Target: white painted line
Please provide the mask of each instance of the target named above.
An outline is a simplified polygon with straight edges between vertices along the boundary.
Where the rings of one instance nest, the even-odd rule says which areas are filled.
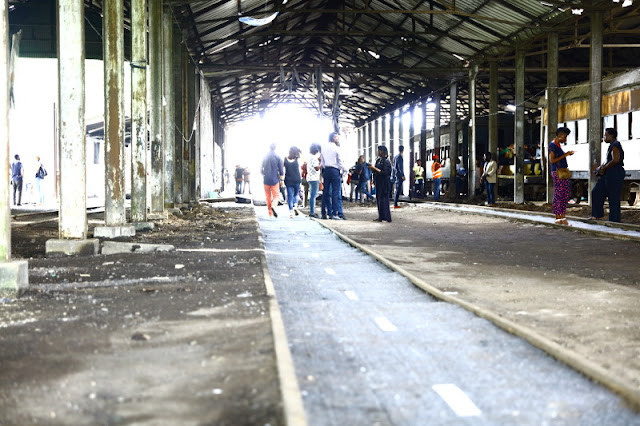
[[[358,301],[359,299],[357,295],[354,291],[346,291],[344,292],[348,299],[355,301]]]
[[[459,417],[464,417],[481,416],[481,411],[462,390],[453,384],[440,384],[432,386],[432,388],[449,406]]]
[[[329,275],[336,275],[336,272],[331,268],[325,268],[325,272]]]
[[[226,249],[204,248],[192,248],[188,249],[176,249],[177,252],[202,252],[221,253],[228,252],[232,253],[247,252],[264,252],[264,249],[260,248],[248,249]]]
[[[397,331],[397,328],[385,317],[376,317],[375,320],[376,323],[382,331]]]

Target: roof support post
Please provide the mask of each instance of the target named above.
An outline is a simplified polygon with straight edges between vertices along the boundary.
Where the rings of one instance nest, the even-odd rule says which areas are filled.
[[[63,239],[85,239],[87,235],[86,192],[86,160],[85,121],[85,74],[84,17],[84,0],[60,0],[58,10],[58,29],[65,28],[58,31],[59,124],[60,166],[60,198],[59,237]]]
[[[420,109],[421,111],[420,141],[419,144],[419,158],[422,163],[423,168],[425,164],[426,154],[426,135],[427,109],[427,105],[428,99],[424,98],[421,103]]]
[[[392,111],[392,112],[388,114],[389,120],[389,135],[388,148],[390,155],[392,155],[393,149],[393,145],[395,141],[395,111]]]
[[[458,147],[457,124],[457,95],[458,91],[457,82],[452,82],[450,89],[450,113],[449,132],[450,138],[449,157],[448,161],[449,165],[448,197],[450,199],[456,198],[455,190],[456,174],[456,161],[458,158]]]
[[[409,173],[405,173],[405,175],[410,177],[411,171],[414,165],[415,157],[415,144],[414,140],[415,132],[415,126],[414,122],[415,114],[415,104],[411,104],[409,110],[410,117],[409,130],[409,161],[405,163],[405,170],[408,166]],[[406,179],[403,185],[408,185],[410,190],[411,186],[410,183],[412,179]]]
[[[546,183],[546,199],[547,203],[552,203],[553,195],[553,182],[551,177],[548,159],[548,147],[555,136],[555,132],[558,126],[558,79],[559,57],[558,51],[559,37],[558,32],[552,32],[548,34],[547,65],[547,109],[546,122],[547,126],[546,141],[542,141],[544,157],[541,162],[544,166],[545,179]]]
[[[197,108],[196,85],[196,68],[187,50],[185,50],[185,57],[187,74],[186,83],[187,111],[185,123],[185,129],[187,133],[187,139],[185,151],[185,165],[184,170],[186,191],[183,199],[187,202],[196,202],[195,165],[196,138],[195,117]]]
[[[125,206],[125,196],[124,125],[124,31],[123,0],[106,0],[103,4],[103,27],[105,98],[105,223],[106,227],[115,227],[123,225],[126,221]]]
[[[186,111],[186,73],[183,49],[179,32],[174,30],[173,35],[172,65],[173,69],[172,73],[174,88],[174,162],[174,198],[175,204],[182,204],[186,199],[183,192],[186,188],[185,181],[186,177],[183,172],[184,164],[184,153],[186,141],[185,139],[188,135],[187,129],[185,125]]]
[[[0,100],[0,144],[2,144],[0,151],[0,172],[3,177],[11,176],[11,172],[9,166],[10,162],[9,143],[10,138],[9,125],[9,54],[9,41],[8,4],[7,0],[0,0]],[[9,202],[10,198],[9,181],[4,178],[0,187],[0,262],[5,262],[11,260],[11,211]]]
[[[400,107],[397,111],[398,115],[398,136],[397,141],[395,145],[395,149],[402,145],[404,145],[404,135],[405,131],[404,122],[404,107]],[[392,154],[395,158],[395,156],[397,152],[394,150],[392,150]]]
[[[381,122],[381,145],[382,145],[386,146],[387,144],[388,137],[387,120],[387,115],[383,115],[379,118]]]
[[[497,162],[499,158],[498,149],[498,71],[498,62],[494,60],[490,62],[490,83],[489,116],[489,138],[487,150],[491,153],[493,159]],[[494,185],[493,195],[495,199],[497,185]]]
[[[371,121],[369,121],[367,125],[367,127],[368,145],[367,146],[369,153],[370,156],[373,156],[374,150],[373,133],[372,128],[373,130],[373,125]]]
[[[441,155],[440,151],[441,135],[441,96],[440,92],[436,92],[433,97],[433,101],[435,105],[434,110],[434,127],[433,131],[434,137],[434,151],[437,155]]]
[[[467,193],[468,199],[472,199],[475,195],[474,191],[477,174],[477,170],[475,165],[475,161],[477,157],[477,148],[476,144],[477,140],[477,128],[476,105],[476,97],[478,68],[478,64],[473,64],[470,70],[469,77],[469,100],[470,130],[468,146],[467,176],[468,188]]]
[[[174,183],[175,179],[174,172],[175,138],[175,113],[173,71],[173,22],[171,8],[166,5],[163,8],[162,20],[163,40],[162,46],[163,52],[162,64],[163,76],[163,95],[164,99],[163,114],[164,171],[164,207],[173,209],[175,201]]]
[[[162,102],[162,0],[149,0],[149,54],[150,70],[149,74],[150,92],[150,129],[151,157],[150,162],[151,172],[150,176],[151,212],[155,214],[163,212],[164,208],[164,160],[162,114],[163,109]]]
[[[515,155],[514,195],[514,203],[524,204],[524,119],[525,67],[525,53],[524,49],[518,48],[516,51],[516,74],[515,78],[516,86],[515,102],[516,106],[514,129]]]
[[[589,204],[592,204],[591,192],[597,180],[596,176],[591,172],[601,163],[602,159],[601,149],[603,132],[602,127],[602,61],[603,27],[603,13],[599,10],[594,10],[591,15],[591,39],[590,62],[589,131],[588,129],[589,139],[590,165],[589,172]]]
[[[358,155],[364,155],[364,153],[362,145],[362,128],[359,128],[356,130],[357,134],[358,153]]]
[[[374,123],[374,139],[375,143],[373,147],[372,148],[372,155],[374,150],[375,152],[378,145],[379,147],[380,143],[380,118],[376,118],[375,122]]]
[[[131,139],[132,151],[131,174],[132,178],[131,191],[131,222],[145,222],[147,218],[147,177],[146,164],[147,140],[147,87],[146,83],[147,73],[147,55],[146,0],[131,0],[132,59],[131,64],[131,117]]]

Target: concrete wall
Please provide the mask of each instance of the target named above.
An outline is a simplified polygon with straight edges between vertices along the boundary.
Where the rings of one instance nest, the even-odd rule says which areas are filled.
[[[209,86],[204,78],[200,77],[200,95],[199,126],[198,130],[200,137],[200,157],[199,161],[200,167],[199,173],[200,179],[199,183],[200,191],[197,195],[200,197],[208,197],[210,193],[220,188],[215,185],[216,174],[219,174],[220,169],[216,169],[216,165],[214,151],[214,131],[212,103]]]

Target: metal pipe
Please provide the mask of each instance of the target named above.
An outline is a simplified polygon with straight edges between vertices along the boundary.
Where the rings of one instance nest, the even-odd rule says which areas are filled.
[[[124,11],[123,0],[106,0],[103,4],[103,24],[105,112],[105,226],[120,226],[126,222],[125,201],[125,177],[123,171],[125,167],[124,136]]]
[[[59,237],[70,239],[87,239],[86,188],[85,96],[85,57],[84,34],[84,0],[59,0],[58,9],[58,69],[59,89],[58,87],[60,158],[60,194]]]
[[[131,188],[131,222],[145,222],[147,218],[147,184],[146,175],[147,119],[146,115],[147,105],[146,99],[147,93],[146,81],[147,73],[147,57],[146,40],[147,36],[146,19],[146,0],[131,0],[131,23],[132,45],[131,77],[132,97],[131,113],[132,117],[131,136],[132,153],[131,172],[132,181]]]
[[[150,92],[150,119],[151,157],[150,164],[151,172],[150,176],[151,212],[158,213],[164,211],[164,171],[162,105],[162,0],[149,0],[149,50],[150,70],[149,74]]]

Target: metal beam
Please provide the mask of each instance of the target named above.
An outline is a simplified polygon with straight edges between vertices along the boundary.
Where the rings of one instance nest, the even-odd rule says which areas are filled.
[[[131,0],[131,33],[132,37],[131,88],[132,103],[131,110],[131,140],[132,150],[131,173],[132,180],[131,191],[131,222],[147,222],[147,171],[146,163],[147,141],[147,87],[146,83],[147,75],[147,35],[146,18],[147,0]]]

